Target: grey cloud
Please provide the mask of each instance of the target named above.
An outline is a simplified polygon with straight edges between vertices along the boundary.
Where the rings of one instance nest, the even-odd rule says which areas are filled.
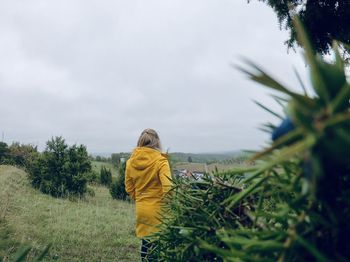
[[[274,13],[262,3],[254,2],[248,5],[245,1],[214,1],[210,0],[180,1],[135,1],[48,1],[2,1],[0,12],[0,92],[3,101],[0,105],[0,131],[5,132],[6,142],[19,141],[39,144],[42,148],[51,135],[62,135],[71,143],[85,143],[92,152],[128,151],[133,148],[140,132],[148,126],[159,130],[164,146],[176,151],[214,151],[247,148],[256,148],[269,138],[257,129],[258,124],[267,121],[277,121],[253,104],[252,99],[262,101],[277,108],[267,96],[268,91],[249,81],[229,64],[239,64],[238,56],[243,55],[252,59],[297,89],[298,84],[292,74],[291,66],[295,65],[305,78],[305,67],[299,54],[287,53],[283,41],[287,38],[286,33],[280,31]]]

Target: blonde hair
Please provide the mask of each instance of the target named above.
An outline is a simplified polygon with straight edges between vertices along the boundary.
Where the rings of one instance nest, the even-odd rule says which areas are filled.
[[[141,133],[137,143],[137,147],[147,147],[161,151],[161,143],[158,135],[156,131],[152,129],[148,128]]]

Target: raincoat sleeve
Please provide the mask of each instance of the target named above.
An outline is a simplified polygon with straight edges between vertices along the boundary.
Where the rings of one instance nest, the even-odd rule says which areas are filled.
[[[171,188],[172,184],[171,177],[171,173],[169,163],[167,159],[163,159],[165,160],[161,161],[159,172],[159,177],[161,182],[163,193],[167,193]]]
[[[130,173],[130,169],[128,163],[126,164],[125,177],[125,189],[128,194],[129,194],[131,198],[135,200],[135,187],[134,182],[132,178]]]

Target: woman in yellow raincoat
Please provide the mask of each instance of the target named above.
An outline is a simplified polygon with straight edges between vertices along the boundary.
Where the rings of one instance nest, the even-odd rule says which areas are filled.
[[[142,261],[144,261],[151,243],[146,238],[159,230],[158,227],[160,223],[159,218],[164,196],[171,189],[171,174],[169,164],[166,155],[161,153],[161,145],[159,137],[156,131],[152,129],[145,129],[141,134],[138,141],[137,146],[133,151],[131,157],[126,163],[125,182],[125,188],[128,194],[135,200],[136,208],[136,236],[142,239],[141,254]]]

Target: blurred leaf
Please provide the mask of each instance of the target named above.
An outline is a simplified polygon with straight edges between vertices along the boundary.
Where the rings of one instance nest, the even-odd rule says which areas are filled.
[[[330,106],[332,113],[335,113],[339,111],[340,110],[342,111],[348,107],[349,107],[350,91],[350,84],[346,83],[345,83],[338,94],[337,95],[331,103]]]
[[[301,137],[303,133],[303,131],[301,128],[297,128],[293,130],[284,135],[279,138],[268,148],[260,152],[259,152],[252,157],[252,160],[255,160],[260,158],[270,153],[274,150],[279,148],[284,145],[288,144]]]
[[[278,118],[282,120],[283,118],[282,116],[276,113],[270,109],[259,102],[255,100],[253,100],[253,102],[266,111],[270,113]]]
[[[27,255],[30,251],[31,250],[31,246],[26,246],[24,247],[16,253],[15,258],[14,256],[14,261],[18,262],[25,261],[25,259]]]
[[[36,259],[36,261],[40,261],[43,260],[43,259],[47,254],[52,245],[53,244],[48,244],[50,245],[47,245],[41,253]]]
[[[319,68],[320,64],[322,64],[321,60],[316,59],[316,55],[311,43],[299,18],[297,16],[293,21],[297,34],[297,38],[300,43],[305,49],[305,56],[307,61],[310,66],[310,73],[313,86],[316,92],[326,105],[329,101],[329,96],[321,70]]]
[[[350,119],[350,112],[347,111],[343,113],[339,113],[335,115],[331,118],[324,121],[322,127],[324,128],[322,129],[327,128],[334,127],[334,126],[346,123],[349,123]]]
[[[297,243],[298,242],[312,254],[317,260],[318,261],[322,262],[326,262],[331,261],[330,259],[325,256],[315,247],[303,238],[301,236],[297,236],[296,239]]]
[[[303,83],[301,78],[298,72],[294,66],[293,69],[293,70],[297,78],[302,89],[304,93],[304,95],[308,97],[307,91],[305,86],[304,83]]]

